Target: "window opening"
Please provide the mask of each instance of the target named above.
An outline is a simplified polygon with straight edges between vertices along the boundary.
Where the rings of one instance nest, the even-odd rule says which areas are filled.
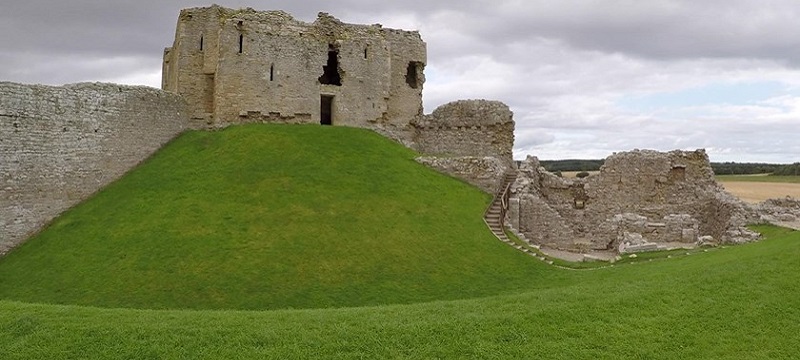
[[[341,79],[339,66],[339,62],[338,58],[339,52],[333,45],[329,45],[327,64],[323,66],[323,74],[317,79],[321,84],[341,86]]]
[[[274,64],[271,64],[270,69],[270,81],[273,81],[274,79]]]
[[[204,47],[204,36],[203,38],[202,34],[200,38],[199,49],[202,51]]]
[[[367,59],[368,57],[368,48],[365,47],[364,52],[364,59]]]
[[[419,82],[419,75],[421,68],[421,63],[412,61],[408,63],[407,71],[406,76],[406,82],[410,87],[415,89],[419,88],[420,83]]]
[[[243,53],[243,36],[241,33],[239,36],[239,44],[238,53]]]

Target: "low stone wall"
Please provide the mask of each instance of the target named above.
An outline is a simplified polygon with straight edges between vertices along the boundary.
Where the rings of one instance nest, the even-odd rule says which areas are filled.
[[[462,179],[488,193],[494,194],[503,183],[504,174],[509,170],[509,165],[505,162],[495,157],[457,157],[453,158],[435,157],[418,157],[417,161],[446,174]]]
[[[58,87],[0,82],[0,256],[40,229],[60,213],[81,201],[119,177],[146,158],[186,128],[187,122],[184,99],[177,95],[148,87],[135,87],[112,84],[86,83]]]
[[[758,211],[761,221],[771,223],[796,229],[800,229],[800,199],[789,197],[783,198],[769,199],[756,205],[756,210]]]
[[[530,157],[520,165],[520,175],[512,189],[515,199],[511,201],[510,222],[528,238],[541,245],[559,249],[576,251],[591,250],[616,250],[629,246],[644,246],[650,243],[660,244],[735,243],[755,240],[759,236],[743,226],[749,223],[759,222],[754,210],[727,192],[716,182],[705,151],[674,151],[667,153],[643,150],[615,154],[607,159],[599,174],[582,179],[566,179],[545,171],[535,157]]]

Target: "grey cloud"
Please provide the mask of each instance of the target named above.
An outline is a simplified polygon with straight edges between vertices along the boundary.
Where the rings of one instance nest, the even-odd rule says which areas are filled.
[[[717,149],[712,154],[731,157],[760,156],[795,161],[800,149],[791,135],[798,118],[797,111],[783,110],[778,114],[753,112],[744,117],[739,109],[721,110],[715,119],[670,118],[659,114],[636,114],[616,108],[613,101],[626,94],[677,90],[712,79],[769,75],[774,79],[800,82],[800,75],[781,64],[800,65],[800,8],[794,0],[691,0],[625,0],[431,1],[425,0],[391,1],[357,0],[323,1],[218,1],[220,5],[237,8],[247,6],[261,10],[282,9],[305,21],[313,20],[321,10],[349,22],[380,23],[393,27],[418,28],[429,46],[428,81],[425,86],[426,112],[445,102],[461,98],[490,98],[510,104],[518,126],[516,155],[543,154],[542,158],[599,157],[635,147],[661,149],[705,147]],[[200,0],[180,1],[25,0],[3,3],[0,17],[0,80],[55,84],[71,82],[129,78],[136,74],[159,72],[162,49],[171,45],[180,8],[210,5]],[[758,141],[744,141],[758,131]],[[781,121],[767,121],[777,116]]]

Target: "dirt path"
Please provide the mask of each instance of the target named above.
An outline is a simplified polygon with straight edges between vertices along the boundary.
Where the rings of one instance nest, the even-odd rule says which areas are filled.
[[[757,203],[770,198],[782,198],[787,196],[791,196],[796,198],[800,198],[800,184],[790,183],[745,182],[735,181],[721,181],[721,183],[727,191],[745,201],[749,203]]]

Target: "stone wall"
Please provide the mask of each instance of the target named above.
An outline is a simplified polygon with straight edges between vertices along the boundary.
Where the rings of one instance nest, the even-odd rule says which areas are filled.
[[[411,123],[415,130],[409,146],[426,155],[416,160],[449,175],[462,179],[490,193],[494,193],[502,182],[504,173],[515,166],[512,156],[512,150],[514,138],[514,126],[513,115],[508,106],[498,101],[476,100],[460,100],[440,106],[432,114],[417,117]]]
[[[427,59],[426,47],[418,32],[387,29],[378,24],[372,25],[346,24],[323,12],[313,23],[304,23],[281,11],[234,10],[216,6],[181,10],[173,46],[165,50],[162,88],[179,93],[186,98],[195,126],[259,122],[300,123],[320,123],[323,117],[322,97],[332,97],[331,113],[332,124],[381,129],[385,133],[406,141],[410,133],[409,121],[422,113],[423,70]]]
[[[0,82],[0,255],[23,241],[63,211],[85,199],[132,168],[186,128],[185,103],[178,95],[147,87],[134,87],[110,84],[76,84],[57,87]]]
[[[742,242],[756,239],[757,235],[744,228],[745,224],[758,221],[755,212],[745,204],[725,191],[716,182],[705,151],[674,151],[667,153],[643,150],[615,154],[608,158],[598,174],[582,179],[566,179],[545,171],[534,157],[530,157],[521,164],[519,177],[513,188],[516,199],[511,202],[510,223],[528,238],[540,245],[567,250],[616,250],[632,245],[677,243],[691,245],[701,242]]]
[[[452,157],[465,156],[487,156],[496,157],[510,164],[513,160],[514,125],[513,114],[507,105],[498,101],[476,100],[459,100],[441,106],[428,115],[416,118],[411,124],[415,127],[414,144],[419,152],[426,154]]]
[[[449,158],[451,157],[440,157],[425,156],[415,159],[420,163],[435,169],[441,172],[463,180],[478,187],[487,193],[494,194],[503,184],[504,175],[509,169],[509,164],[496,157],[471,157],[473,156]]]
[[[764,222],[767,222],[782,226],[788,227],[800,230],[800,199],[789,197],[781,198],[769,199],[756,205],[756,210],[758,211],[760,219]]]

